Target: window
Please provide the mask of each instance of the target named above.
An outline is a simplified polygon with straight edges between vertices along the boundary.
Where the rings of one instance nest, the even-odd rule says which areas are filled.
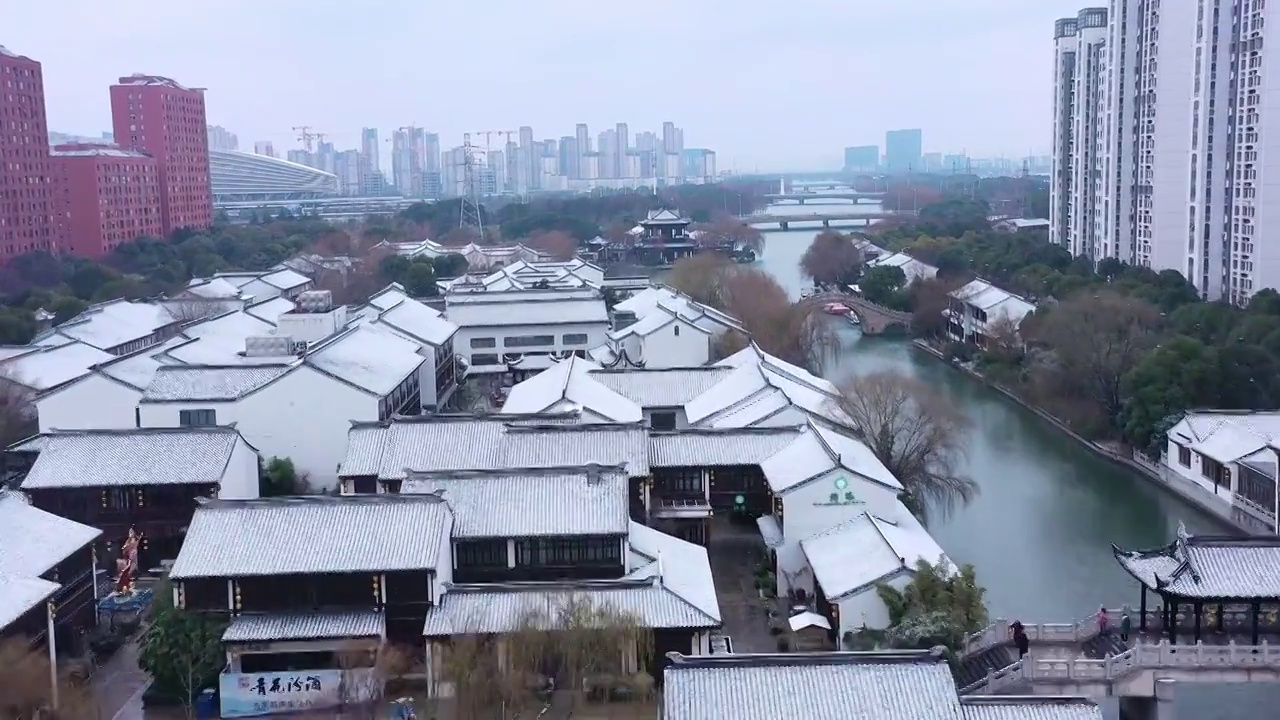
[[[179,420],[180,426],[187,427],[193,427],[214,426],[217,424],[216,417],[216,411],[212,409],[196,409],[194,410],[181,410]]]
[[[1189,447],[1178,445],[1178,461],[1183,467],[1191,467],[1191,451]]]
[[[508,568],[507,541],[504,539],[458,540],[454,546],[456,557],[456,567],[461,568]]]
[[[499,365],[499,356],[495,354],[473,354],[471,358],[471,365],[475,366],[490,365]]]
[[[386,480],[384,486],[386,493],[394,494],[398,494],[401,492],[402,484],[402,480]]]
[[[584,333],[563,334],[562,341],[565,346],[577,345],[586,345],[588,342],[588,336]]]
[[[470,348],[496,348],[496,340],[493,338],[472,338],[470,341]]]
[[[351,480],[352,493],[360,495],[373,494],[377,493],[377,479],[373,477],[358,477]]]
[[[672,411],[666,411],[656,412],[651,413],[650,421],[651,423],[651,429],[658,431],[672,431],[676,429],[676,413]]]
[[[662,495],[695,495],[702,496],[704,492],[704,485],[703,472],[701,468],[685,467],[687,468],[665,468],[656,472],[654,477],[656,488]]]
[[[606,537],[551,537],[516,540],[516,566],[569,566],[581,563],[600,564],[621,564],[621,545],[619,539]]]
[[[555,345],[555,337],[552,335],[534,335],[532,336],[519,336],[509,337],[504,339],[504,346],[509,348],[514,347],[551,346]]]

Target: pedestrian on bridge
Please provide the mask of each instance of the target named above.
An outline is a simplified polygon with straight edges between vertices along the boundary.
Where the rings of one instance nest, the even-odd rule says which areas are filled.
[[[1131,619],[1127,611],[1125,611],[1120,622],[1120,639],[1127,644],[1130,631],[1131,631]]]
[[[1105,606],[1102,606],[1097,615],[1098,633],[1100,637],[1104,637],[1108,635],[1110,630],[1109,625],[1108,614]]]
[[[1014,643],[1018,650],[1020,659],[1026,656],[1029,651],[1029,637],[1023,628],[1019,627],[1014,636]]]

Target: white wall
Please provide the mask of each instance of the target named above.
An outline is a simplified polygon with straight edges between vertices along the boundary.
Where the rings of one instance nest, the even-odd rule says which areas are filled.
[[[215,409],[219,425],[234,423],[248,442],[258,449],[265,460],[273,456],[290,458],[298,471],[311,474],[310,481],[318,488],[331,489],[337,486],[337,467],[344,457],[350,420],[378,420],[378,399],[304,365],[262,389],[234,403],[187,402],[179,403],[145,403],[141,405],[142,426],[147,427],[179,427],[179,411],[186,409]]]
[[[218,493],[219,499],[253,499],[259,497],[259,456],[248,443],[241,439],[237,441]]]
[[[580,350],[584,352],[605,342],[608,329],[607,323],[593,323],[573,323],[550,325],[480,326],[461,327],[455,336],[454,343],[455,353],[464,357],[472,367],[481,367],[470,361],[474,354],[511,354],[544,353]],[[553,335],[555,341],[554,345],[526,347],[504,347],[504,339],[510,336]],[[563,339],[566,334],[587,334],[587,343],[580,345],[565,345]],[[471,340],[475,338],[495,338],[495,348],[471,348]],[[518,308],[513,306],[513,312],[518,312]]]
[[[885,630],[890,623],[888,610],[874,585],[837,602],[840,626],[838,630],[838,640],[842,641],[845,632],[857,633],[864,627],[875,630]],[[910,583],[913,574],[904,571],[884,583],[901,591]]]
[[[81,381],[39,398],[35,402],[40,432],[48,432],[54,429],[122,429],[137,427],[135,412],[142,392],[93,372]]]
[[[630,357],[644,359],[646,367],[650,369],[707,365],[711,360],[712,337],[709,333],[681,320],[676,320],[644,336],[634,335],[627,337],[624,341]]]
[[[794,574],[796,586],[813,593],[813,577],[800,545],[801,541],[868,512],[889,521],[898,521],[907,511],[899,500],[897,492],[864,479],[844,469],[837,469],[809,483],[783,494],[783,544],[776,549],[779,572],[777,573],[778,593],[781,597],[792,588],[788,573]],[[834,481],[842,477],[849,481],[846,490],[854,493],[857,503],[848,505],[827,505],[831,493],[835,492]]]

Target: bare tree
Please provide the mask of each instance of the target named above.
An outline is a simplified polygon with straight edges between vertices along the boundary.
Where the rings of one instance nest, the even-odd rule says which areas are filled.
[[[653,652],[652,634],[635,616],[581,595],[570,595],[550,606],[523,613],[512,632],[494,636],[471,632],[452,636],[440,657],[440,679],[452,687],[451,717],[457,720],[489,720],[493,718],[534,715],[551,703],[553,696],[567,696],[572,707],[585,700],[634,705],[650,703],[654,694],[654,678],[646,671]]]
[[[479,233],[474,229],[470,227],[460,227],[451,230],[442,235],[438,241],[443,245],[451,247],[462,247],[474,243],[479,243],[481,240]]]
[[[223,312],[229,308],[230,302],[216,299],[191,298],[189,297],[165,301],[163,305],[173,318],[184,325],[198,322]]]
[[[721,215],[709,223],[699,224],[695,228],[698,232],[697,241],[699,245],[714,247],[729,246],[733,248],[739,248],[748,249],[758,253],[762,250],[764,243],[763,233],[758,229],[742,222],[736,218],[726,215]]]
[[[0,367],[0,448],[7,447],[13,443],[35,434],[38,428],[37,415],[32,399],[32,393],[14,377],[9,377],[4,369]]]
[[[32,648],[26,638],[16,637],[0,641],[0,668],[5,669],[0,675],[0,718],[19,720],[88,720],[96,718],[96,709],[92,698],[86,689],[60,678],[57,693],[57,710],[53,709],[54,699],[48,654],[41,648]]]
[[[702,253],[677,261],[664,281],[671,287],[687,295],[697,302],[723,310],[728,307],[727,285],[729,279],[739,271],[738,266],[724,256],[717,253]]]
[[[338,653],[339,666],[342,670],[339,701],[343,716],[374,720],[383,716],[381,705],[386,696],[388,683],[404,676],[412,666],[412,656],[410,652],[396,645],[385,644],[377,648],[348,648]]]
[[[817,235],[800,260],[800,268],[818,284],[829,284],[840,283],[851,284],[855,282],[863,262],[862,253],[849,236],[830,230],[824,230]]]
[[[1121,379],[1134,369],[1154,344],[1161,317],[1156,307],[1140,299],[1103,290],[1092,294],[1081,294],[1057,304],[1038,321],[1030,325],[1033,340],[1050,348],[1055,362],[1040,370],[1058,375],[1065,385],[1090,398],[1112,423],[1116,423],[1122,408]]]
[[[766,352],[788,362],[816,372],[839,355],[842,346],[830,323],[815,304],[810,302],[793,303],[773,276],[761,270],[749,268],[739,270],[728,277],[724,284],[726,299],[724,310],[739,320],[754,342]]]
[[[908,288],[914,299],[914,304],[911,322],[912,331],[919,337],[934,339],[945,336],[947,324],[945,312],[950,302],[949,292],[954,289],[951,284],[939,279],[924,279],[913,282]]]
[[[560,231],[553,230],[536,233],[525,241],[526,245],[543,253],[556,260],[571,260],[577,252],[578,246],[577,241],[570,234]]]
[[[1019,334],[1019,324],[1006,314],[1002,314],[988,321],[984,351],[993,360],[1004,363],[1012,363],[1017,361],[1022,357],[1024,344]]]
[[[898,372],[882,371],[852,377],[840,386],[839,408],[862,433],[866,442],[886,468],[903,484],[907,496],[904,500],[916,515],[923,519],[932,512],[948,513],[958,505],[967,503],[979,492],[976,483],[961,471],[967,454],[966,441],[971,422],[958,408],[920,381]]]

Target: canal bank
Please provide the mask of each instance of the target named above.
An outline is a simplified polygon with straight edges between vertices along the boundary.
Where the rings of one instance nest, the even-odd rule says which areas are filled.
[[[1018,618],[1026,622],[1064,622],[1087,617],[1101,606],[1138,605],[1139,585],[1113,559],[1111,543],[1134,549],[1167,545],[1183,522],[1192,533],[1224,533],[1223,523],[1077,443],[1030,410],[984,384],[913,348],[911,341],[864,337],[853,328],[841,328],[845,351],[826,373],[834,382],[875,370],[894,370],[920,380],[959,407],[971,424],[963,470],[977,481],[981,493],[971,503],[931,523],[930,532],[955,561],[975,565],[992,617]],[[1274,686],[1191,686],[1179,689],[1177,705],[1180,716],[1202,720],[1242,720],[1270,716],[1280,695]],[[809,283],[799,270],[798,261],[819,230],[767,233],[759,267],[771,273],[795,299]],[[1109,718],[1117,717],[1114,703],[1105,710]]]

